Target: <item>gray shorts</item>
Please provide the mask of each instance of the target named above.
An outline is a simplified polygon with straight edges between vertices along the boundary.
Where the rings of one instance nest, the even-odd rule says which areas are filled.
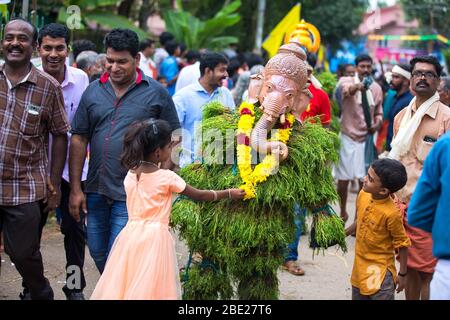
[[[361,295],[359,288],[352,287],[352,300],[395,300],[395,283],[392,275],[390,271],[387,271],[384,279],[382,283],[379,291],[374,294],[370,295]]]

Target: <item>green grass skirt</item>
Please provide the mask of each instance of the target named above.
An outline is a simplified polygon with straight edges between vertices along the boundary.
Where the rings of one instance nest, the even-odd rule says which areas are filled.
[[[196,202],[184,197],[179,197],[173,207],[171,223],[178,230],[181,237],[188,245],[191,252],[199,252],[203,258],[202,264],[189,264],[183,276],[184,299],[230,299],[236,296],[241,299],[278,299],[277,270],[284,261],[288,244],[293,241],[295,230],[293,206],[296,201],[311,213],[316,209],[338,200],[331,172],[331,165],[338,160],[339,141],[337,135],[319,125],[307,123],[301,126],[295,126],[288,144],[289,150],[289,158],[281,164],[278,172],[256,187],[257,198],[246,201],[236,201],[224,200],[213,202]],[[183,168],[179,173],[187,183],[199,189],[216,190],[239,187],[242,183],[236,164],[226,165],[211,164],[206,160],[201,164],[192,164]],[[227,129],[236,129],[238,118],[236,114],[224,113],[214,104],[214,110],[206,108],[210,117],[204,117],[202,130],[216,128],[225,136]],[[328,232],[326,241],[340,244],[345,243],[343,229],[334,223],[335,219],[329,219],[332,225],[331,229],[321,218],[318,233],[323,236],[323,229]],[[234,141],[225,147],[231,151],[236,150]],[[225,157],[225,153],[211,154],[209,160],[213,157]],[[203,150],[208,149],[208,141],[203,141]]]

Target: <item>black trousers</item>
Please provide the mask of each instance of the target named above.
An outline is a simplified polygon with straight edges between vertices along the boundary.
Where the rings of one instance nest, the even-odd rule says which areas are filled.
[[[72,291],[81,291],[85,288],[86,284],[85,278],[83,270],[85,257],[86,235],[86,230],[84,213],[80,210],[80,222],[78,222],[69,214],[69,206],[70,184],[63,179],[62,178],[61,187],[61,201],[59,209],[61,213],[61,231],[64,236],[64,243],[66,258],[66,284],[63,289],[66,294]]]
[[[9,255],[11,260],[22,277],[28,288],[32,299],[53,299],[54,296],[48,280],[44,276],[44,271],[42,257],[40,250],[40,238],[43,226],[42,222],[43,218],[42,214],[42,202],[41,201],[13,206],[0,206],[0,231],[3,231],[5,252]]]

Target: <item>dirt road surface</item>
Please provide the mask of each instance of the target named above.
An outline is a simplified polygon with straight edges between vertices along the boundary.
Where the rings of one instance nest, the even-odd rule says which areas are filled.
[[[299,263],[307,273],[303,276],[295,276],[283,270],[279,269],[280,289],[280,300],[351,300],[351,292],[350,277],[353,263],[355,238],[347,237],[348,251],[345,255],[341,251],[337,252],[335,248],[330,248],[323,254],[313,257],[312,251],[308,246],[308,235],[302,237],[299,247]],[[65,282],[65,275],[64,271],[65,261],[63,238],[59,231],[58,227],[54,221],[49,221],[44,231],[41,248],[44,262],[45,275],[49,280],[54,291],[56,300],[66,299],[61,289]],[[5,253],[2,253],[1,260],[0,291],[0,300],[16,300],[21,290],[21,278]],[[85,273],[87,285],[84,291],[87,299],[91,294],[100,276],[87,250],[86,251]],[[185,265],[188,258],[188,249],[182,241],[177,240],[177,254],[180,267]],[[348,222],[353,221],[354,211],[355,194],[349,192],[348,210],[350,217]],[[404,293],[399,293],[395,299],[404,300]]]

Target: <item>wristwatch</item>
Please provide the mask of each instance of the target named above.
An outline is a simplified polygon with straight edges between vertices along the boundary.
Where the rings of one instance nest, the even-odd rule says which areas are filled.
[[[405,277],[407,274],[407,272],[403,273],[403,274],[399,272],[398,271],[398,276]]]

